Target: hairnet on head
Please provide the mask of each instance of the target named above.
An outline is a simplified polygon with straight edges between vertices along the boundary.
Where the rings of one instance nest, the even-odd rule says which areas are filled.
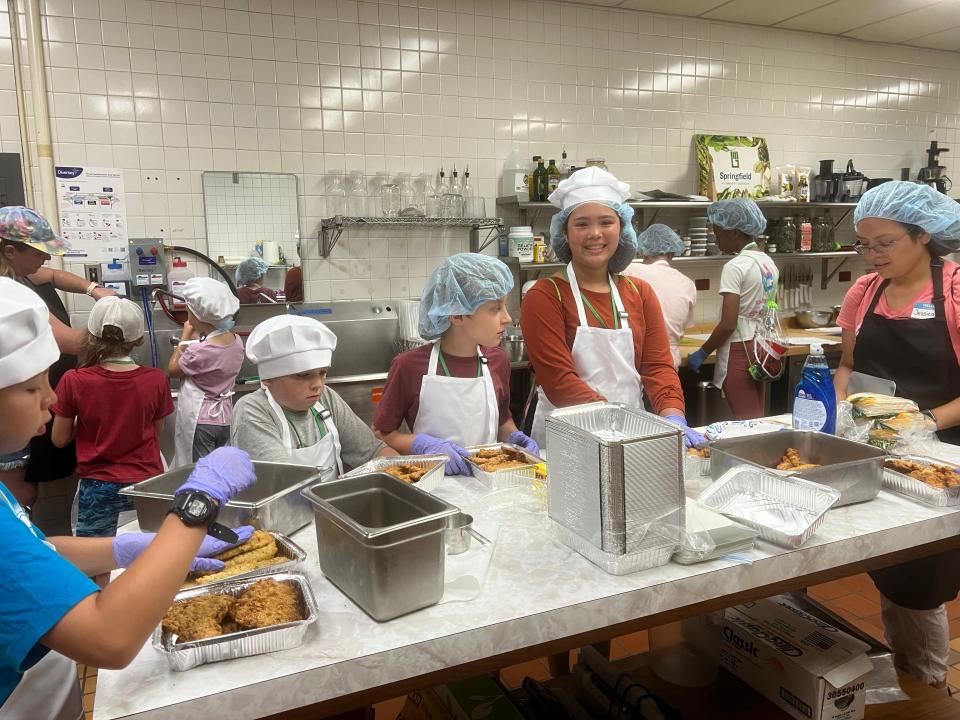
[[[680,255],[684,252],[683,242],[677,233],[667,225],[661,224],[652,224],[638,236],[640,254],[645,257],[673,254]]]
[[[97,338],[101,338],[105,327],[112,326],[120,330],[124,341],[131,342],[136,340],[144,335],[144,314],[142,308],[128,299],[112,296],[108,296],[100,299],[95,303],[88,317],[87,327],[89,332]]]
[[[438,339],[450,326],[450,317],[458,315],[472,315],[483,303],[502,298],[508,294],[514,285],[513,276],[505,264],[494,257],[478,253],[460,253],[445,259],[438,265],[427,280],[421,297],[419,317],[419,333],[425,340]]]
[[[737,230],[751,237],[756,237],[762,234],[766,227],[766,220],[756,203],[751,200],[739,198],[717,201],[711,204],[708,209],[708,219],[711,224],[722,229]]]
[[[269,265],[265,261],[258,257],[249,257],[242,261],[237,267],[235,273],[235,280],[238,285],[243,286],[255,281],[266,274],[269,269]]]
[[[960,203],[926,185],[905,181],[891,181],[880,185],[866,192],[859,201],[854,212],[854,227],[864,218],[879,218],[918,226],[931,235],[931,250],[940,255],[960,251]]]
[[[596,202],[598,204],[610,207],[617,213],[621,221],[621,230],[618,248],[608,263],[609,272],[617,273],[627,268],[636,257],[638,245],[638,239],[632,223],[634,212],[633,208],[624,203]],[[582,203],[564,209],[553,216],[551,220],[550,231],[550,240],[551,248],[561,262],[570,262],[572,255],[566,235],[566,222],[575,209],[586,203]]]

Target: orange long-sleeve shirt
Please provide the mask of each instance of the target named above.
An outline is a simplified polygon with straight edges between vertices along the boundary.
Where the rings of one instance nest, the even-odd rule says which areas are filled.
[[[570,285],[566,279],[556,278],[539,280],[527,293],[522,304],[521,325],[529,358],[537,379],[551,403],[559,407],[606,400],[582,380],[574,367],[572,349],[579,321]],[[658,413],[667,408],[685,409],[684,398],[678,375],[673,365],[666,328],[659,303],[650,285],[643,280],[616,276],[618,290],[628,316],[635,349],[635,366],[642,378],[644,391]],[[614,328],[610,294],[580,289],[603,319],[607,328]],[[603,327],[587,309],[586,315],[589,326]]]

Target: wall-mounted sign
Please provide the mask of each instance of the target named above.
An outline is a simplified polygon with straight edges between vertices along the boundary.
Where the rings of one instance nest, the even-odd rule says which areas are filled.
[[[770,195],[770,162],[766,140],[761,137],[723,135],[695,135],[694,139],[698,163],[699,193],[715,200],[738,198],[759,199]]]
[[[122,169],[67,166],[56,166],[55,171],[61,234],[71,248],[66,257],[81,259],[90,262],[110,262],[115,259],[126,261],[128,253],[128,237],[125,201],[123,187],[123,173]]]

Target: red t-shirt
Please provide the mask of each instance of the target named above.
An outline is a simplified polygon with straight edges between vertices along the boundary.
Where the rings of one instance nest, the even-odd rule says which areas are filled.
[[[405,419],[411,432],[419,409],[419,399],[422,379],[428,372],[432,342],[397,355],[392,362],[381,399],[373,419],[374,426],[382,432],[387,433],[398,430]],[[481,351],[488,362],[488,367],[494,387],[499,409],[498,427],[512,418],[510,410],[510,362],[505,352],[500,347],[482,347]],[[444,353],[443,357],[452,376],[464,378],[477,377],[477,358],[452,356]],[[436,372],[444,374],[441,365]]]
[[[96,364],[90,367],[68,371],[61,379],[56,389],[58,399],[51,409],[54,414],[68,418],[77,417],[76,440],[77,462],[76,473],[79,477],[121,483],[134,483],[163,473],[158,437],[152,423],[174,413],[174,408],[166,375],[160,369],[143,367],[124,372],[110,371]]]

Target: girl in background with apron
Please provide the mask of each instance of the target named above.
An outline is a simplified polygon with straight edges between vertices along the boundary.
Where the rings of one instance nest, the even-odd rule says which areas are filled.
[[[960,267],[942,257],[960,249],[960,204],[925,185],[898,181],[883,184],[867,192],[858,203],[854,218],[858,241],[855,247],[873,266],[874,271],[859,279],[846,294],[838,321],[842,329],[843,355],[834,380],[839,400],[846,397],[850,374],[854,371],[896,382],[896,395],[914,400],[935,422],[940,441],[960,445]],[[952,550],[874,571],[870,574],[881,594],[881,618],[898,667],[935,687],[945,687],[948,668],[950,636],[946,605],[960,593],[960,550]]]
[[[430,344],[401,353],[393,361],[373,423],[377,432],[389,445],[402,454],[447,454],[446,474],[470,474],[466,447],[506,441],[539,455],[539,446],[517,428],[510,412],[510,362],[499,344],[505,329],[512,320],[506,309],[506,296],[513,287],[513,278],[507,267],[495,258],[476,253],[460,253],[442,261],[426,282],[419,308],[419,332]],[[413,433],[399,431],[404,421]]]
[[[178,396],[175,432],[175,453],[171,469],[195,462],[216,448],[228,444],[233,413],[233,388],[244,359],[242,340],[231,331],[240,302],[226,284],[212,278],[190,278],[181,290],[188,316],[181,337],[181,342],[174,351],[168,364],[168,373],[175,378],[182,378]]]
[[[710,352],[717,351],[713,385],[722,389],[736,420],[746,420],[765,416],[765,384],[750,376],[749,369],[756,354],[754,347],[756,318],[768,301],[775,298],[780,273],[774,262],[759,248],[754,240],[766,228],[766,220],[754,201],[743,199],[716,201],[707,210],[720,250],[737,255],[723,267],[719,290],[722,300],[719,322],[703,345],[688,357],[688,366],[697,374]]]
[[[550,195],[550,201],[561,210],[551,220],[551,245],[556,256],[567,263],[566,273],[542,280],[529,290],[522,304],[521,323],[531,363],[540,386],[531,435],[541,445],[545,440],[545,418],[553,408],[607,400],[643,410],[645,392],[655,412],[682,428],[686,446],[704,443],[704,437],[688,427],[684,415],[684,397],[673,361],[660,306],[648,283],[618,276],[635,258],[638,240],[632,225],[633,210],[627,204],[630,187],[599,167],[588,167],[574,173]]]

